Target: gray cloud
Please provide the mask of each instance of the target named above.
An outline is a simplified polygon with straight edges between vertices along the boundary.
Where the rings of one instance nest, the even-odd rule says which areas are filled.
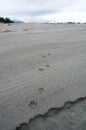
[[[17,14],[21,16],[22,14],[22,16],[26,15],[31,17],[42,16],[49,15],[55,13],[53,14],[57,13],[57,10],[50,10],[44,9],[46,10],[38,10],[28,11],[24,11],[12,12],[9,14],[13,15],[17,15]],[[58,10],[58,12],[59,12],[59,11]]]
[[[34,16],[41,16],[49,14],[52,14],[56,12],[57,11],[51,10],[40,10],[31,12],[30,13],[29,15]]]

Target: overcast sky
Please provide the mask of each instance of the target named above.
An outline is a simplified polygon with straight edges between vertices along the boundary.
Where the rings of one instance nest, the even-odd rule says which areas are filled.
[[[30,22],[49,22],[47,21],[54,22],[64,22],[68,21],[81,22],[86,22],[86,0],[1,0],[0,3],[0,17],[8,17],[12,19],[23,20],[21,21]]]

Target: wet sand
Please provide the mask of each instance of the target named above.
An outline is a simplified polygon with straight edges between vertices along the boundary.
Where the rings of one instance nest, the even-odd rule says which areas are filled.
[[[27,123],[24,123],[20,125],[20,126],[15,129],[18,130],[37,130],[35,129],[40,130],[53,130],[51,129],[56,130],[85,130],[86,128],[86,97],[82,98],[77,99],[73,102],[70,101],[65,103],[64,106],[63,106],[59,108],[51,108],[48,112],[43,115],[38,115],[36,116]]]
[[[73,101],[73,102],[77,99],[81,97],[86,97],[86,25],[64,25],[42,24],[20,24],[18,25],[14,24],[9,26],[7,25],[0,25],[0,29],[5,30],[12,30],[12,32],[0,32],[0,130],[13,130],[17,127],[22,125],[19,125],[23,123],[27,124],[30,120],[38,115],[43,114],[53,108],[58,108],[63,106],[68,101]],[[46,127],[42,125],[44,124],[41,118],[41,123],[39,129],[45,130]],[[59,117],[55,117],[52,113],[53,117],[53,121]],[[78,113],[79,113],[79,109],[76,109]],[[19,127],[20,130],[24,129]],[[80,104],[84,104],[84,100],[83,102]],[[66,112],[64,109],[64,115]],[[36,121],[38,124],[40,122]],[[79,107],[83,108],[80,105]],[[32,129],[35,130],[35,127]],[[46,122],[47,124],[47,119]],[[37,126],[38,129],[38,125]]]

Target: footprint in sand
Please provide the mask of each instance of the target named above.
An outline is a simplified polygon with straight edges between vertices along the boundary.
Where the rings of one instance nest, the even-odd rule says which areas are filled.
[[[35,108],[37,106],[37,102],[33,100],[31,100],[29,104],[30,109],[31,108]]]
[[[44,89],[45,88],[39,88],[39,92],[42,93],[43,93]]]
[[[46,65],[46,67],[50,67],[50,65]]]
[[[51,54],[52,53],[48,53],[49,57]]]
[[[43,55],[41,56],[44,58],[47,56]]]
[[[24,29],[22,30],[24,31],[28,31],[28,29],[26,28]]]
[[[44,71],[44,68],[39,68],[39,71]]]

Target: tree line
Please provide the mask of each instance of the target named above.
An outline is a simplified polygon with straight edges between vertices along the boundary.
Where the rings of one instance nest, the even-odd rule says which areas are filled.
[[[12,19],[0,17],[0,23],[14,23],[14,21],[10,20]]]

